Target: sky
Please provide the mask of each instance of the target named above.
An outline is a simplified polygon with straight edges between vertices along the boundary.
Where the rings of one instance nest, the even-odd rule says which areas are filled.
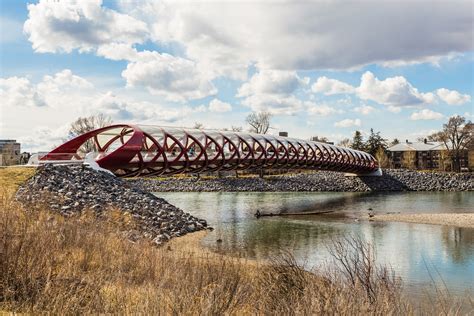
[[[206,128],[221,129],[236,126],[248,129],[244,118],[253,111],[268,111],[273,113],[271,134],[286,130],[291,137],[307,139],[313,136],[325,137],[336,143],[344,138],[351,138],[356,129],[367,135],[372,127],[387,139],[416,140],[440,129],[451,115],[461,115],[474,120],[474,1],[380,0],[345,1],[225,0],[189,1],[115,0],[38,1],[0,0],[0,139],[17,139],[26,151],[47,151],[65,140],[70,123],[79,117],[103,113],[117,122],[187,127],[199,122]]]

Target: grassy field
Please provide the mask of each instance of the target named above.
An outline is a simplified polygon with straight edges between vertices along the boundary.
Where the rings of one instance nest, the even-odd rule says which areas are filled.
[[[0,167],[0,188],[13,194],[17,190],[18,186],[29,178],[34,175],[36,169],[32,167]]]
[[[310,273],[297,264],[291,254],[285,253],[267,262],[257,262],[215,254],[200,247],[199,242],[203,232],[188,235],[174,240],[160,248],[153,246],[148,240],[130,241],[123,234],[135,226],[117,210],[111,210],[99,218],[90,212],[67,219],[48,210],[32,211],[25,209],[11,197],[16,186],[32,175],[32,170],[15,170],[1,169],[2,188],[0,192],[0,311],[36,313],[47,312],[56,314],[103,313],[180,314],[188,315],[207,314],[211,315],[298,314],[380,315],[391,314],[413,314],[419,312],[442,314],[456,314],[460,312],[459,306],[440,295],[427,304],[415,306],[403,297],[399,279],[384,267],[375,267],[371,246],[358,239],[347,239],[333,242],[332,249],[337,264],[330,271],[316,270]]]

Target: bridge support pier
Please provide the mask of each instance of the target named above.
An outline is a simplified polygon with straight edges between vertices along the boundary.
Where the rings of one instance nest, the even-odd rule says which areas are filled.
[[[380,168],[372,172],[368,173],[363,173],[359,174],[353,173],[345,173],[345,176],[349,177],[353,177],[358,176],[356,177],[365,176],[382,176],[383,174],[382,169]]]

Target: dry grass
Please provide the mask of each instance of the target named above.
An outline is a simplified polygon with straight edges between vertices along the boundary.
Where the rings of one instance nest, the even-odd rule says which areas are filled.
[[[111,211],[99,218],[87,212],[80,216],[66,219],[47,210],[37,211],[26,210],[12,199],[11,193],[0,189],[0,310],[32,313],[45,312],[57,314],[102,313],[177,314],[191,315],[202,314],[217,315],[274,314],[278,315],[321,314],[358,315],[412,314],[417,311],[402,297],[399,280],[381,272],[389,270],[375,266],[373,253],[364,241],[353,239],[335,242],[333,247],[336,263],[333,270],[324,273],[320,270],[310,274],[297,263],[291,254],[285,253],[265,263],[252,262],[209,253],[196,246],[200,233],[177,239],[161,248],[154,247],[146,239],[131,243],[122,233],[134,223],[117,211]],[[457,314],[459,306],[437,301],[422,308],[424,313]],[[358,249],[359,254],[356,258],[349,255],[351,247]]]
[[[0,188],[1,188],[11,194],[16,191],[19,185],[20,185],[29,178],[35,174],[36,168],[30,167],[0,167]]]

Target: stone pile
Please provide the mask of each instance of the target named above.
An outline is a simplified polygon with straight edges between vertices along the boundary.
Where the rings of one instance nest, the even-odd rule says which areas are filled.
[[[367,177],[347,176],[343,173],[322,171],[312,173],[278,176],[267,176],[262,179],[257,177],[245,178],[238,178],[232,177],[205,179],[182,178],[152,179],[134,179],[128,181],[139,188],[153,192],[214,192],[218,191],[237,192],[259,192],[270,191],[274,192],[311,191],[365,192],[372,191],[474,191],[474,173],[468,173],[459,174],[442,172],[423,172],[411,170],[393,169],[385,169],[382,177]]]
[[[46,207],[63,215],[68,216],[90,209],[99,214],[113,208],[128,213],[135,219],[138,226],[138,234],[152,239],[155,243],[160,244],[174,237],[181,236],[191,232],[202,230],[207,227],[206,221],[195,217],[170,204],[166,201],[134,186],[127,182],[108,173],[94,170],[85,166],[46,165],[39,168],[36,174],[19,188],[16,196],[17,200],[31,208],[37,208]]]

